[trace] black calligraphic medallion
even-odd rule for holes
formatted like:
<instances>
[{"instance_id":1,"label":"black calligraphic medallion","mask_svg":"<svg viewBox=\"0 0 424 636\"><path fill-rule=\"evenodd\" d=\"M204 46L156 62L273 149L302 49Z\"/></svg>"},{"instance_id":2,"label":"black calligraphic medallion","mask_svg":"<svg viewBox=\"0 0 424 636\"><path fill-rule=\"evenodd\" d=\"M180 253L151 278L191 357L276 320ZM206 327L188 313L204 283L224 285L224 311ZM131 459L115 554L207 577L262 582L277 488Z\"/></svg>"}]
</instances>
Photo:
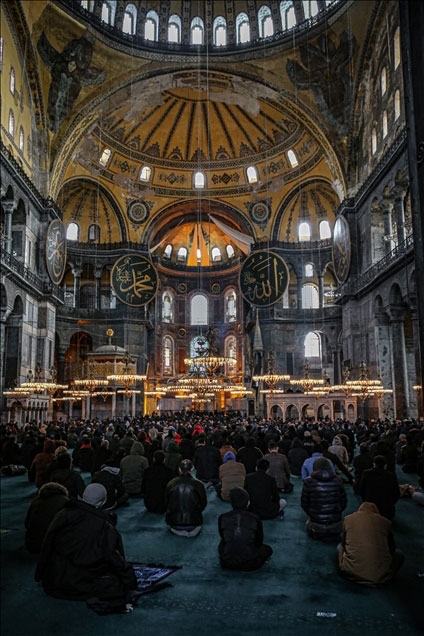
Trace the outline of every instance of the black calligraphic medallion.
<instances>
[{"instance_id":1,"label":"black calligraphic medallion","mask_svg":"<svg viewBox=\"0 0 424 636\"><path fill-rule=\"evenodd\" d=\"M150 260L145 256L133 254L123 256L116 261L113 267L111 275L111 282L113 290L119 300L124 303L133 307L139 307L144 305L151 301L156 294L158 287L158 276L156 270Z\"/></svg>"},{"instance_id":2,"label":"black calligraphic medallion","mask_svg":"<svg viewBox=\"0 0 424 636\"><path fill-rule=\"evenodd\" d=\"M351 261L351 243L349 226L347 220L342 216L338 216L335 222L333 234L333 263L334 271L339 282L342 283L346 281L349 273Z\"/></svg>"},{"instance_id":3,"label":"black calligraphic medallion","mask_svg":"<svg viewBox=\"0 0 424 636\"><path fill-rule=\"evenodd\" d=\"M47 231L45 252L46 254L46 263L48 274L53 283L57 285L61 282L65 270L66 262L66 232L63 224L59 219L55 219L50 223Z\"/></svg>"},{"instance_id":4,"label":"black calligraphic medallion","mask_svg":"<svg viewBox=\"0 0 424 636\"><path fill-rule=\"evenodd\" d=\"M289 279L289 274L287 266L283 258L277 254L269 251L259 251L250 254L242 266L239 276L239 285L242 294L247 301L257 307L263 307L271 305L280 300L287 288Z\"/></svg>"}]
</instances>

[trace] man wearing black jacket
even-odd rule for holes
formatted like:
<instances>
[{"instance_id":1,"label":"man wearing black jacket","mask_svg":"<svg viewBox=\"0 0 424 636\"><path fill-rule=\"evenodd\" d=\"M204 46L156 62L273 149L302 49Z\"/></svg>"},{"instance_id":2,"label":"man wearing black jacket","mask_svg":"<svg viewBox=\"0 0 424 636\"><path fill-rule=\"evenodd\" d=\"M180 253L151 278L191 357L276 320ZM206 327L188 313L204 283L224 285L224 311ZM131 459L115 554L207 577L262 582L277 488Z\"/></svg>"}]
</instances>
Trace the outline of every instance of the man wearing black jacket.
<instances>
[{"instance_id":1,"label":"man wearing black jacket","mask_svg":"<svg viewBox=\"0 0 424 636\"><path fill-rule=\"evenodd\" d=\"M179 476L173 479L167 484L166 491L166 522L170 527L171 532L179 536L194 537L200 533L203 521L202 511L206 508L207 502L206 492L204 484L200 481L192 476L194 468L193 463L189 460L184 460L180 463L179 470Z\"/></svg>"},{"instance_id":2,"label":"man wearing black jacket","mask_svg":"<svg viewBox=\"0 0 424 636\"><path fill-rule=\"evenodd\" d=\"M91 484L84 490L83 501L71 500L58 512L50 525L44 540L34 579L41 582L46 593L57 598L73 600L87 600L93 598L110 601L120 601L123 605L131 600L131 594L138 586L132 566L126 562L121 536L115 527L108 513L100 509L106 500L107 494L103 484Z\"/></svg>"},{"instance_id":3,"label":"man wearing black jacket","mask_svg":"<svg viewBox=\"0 0 424 636\"><path fill-rule=\"evenodd\" d=\"M269 461L263 457L257 460L256 471L247 475L245 481L245 488L249 495L250 500L249 511L256 513L262 519L273 519L279 515L283 516L285 507L287 503L285 499L280 499L278 488L275 478L267 474L269 467Z\"/></svg>"},{"instance_id":4,"label":"man wearing black jacket","mask_svg":"<svg viewBox=\"0 0 424 636\"><path fill-rule=\"evenodd\" d=\"M246 490L242 488L233 488L230 492L230 499L233 510L220 515L218 522L218 528L221 539L218 549L222 568L241 571L249 571L258 569L266 562L273 552L271 547L263 543L263 526L259 516L247 510L249 503L249 496Z\"/></svg>"}]
</instances>

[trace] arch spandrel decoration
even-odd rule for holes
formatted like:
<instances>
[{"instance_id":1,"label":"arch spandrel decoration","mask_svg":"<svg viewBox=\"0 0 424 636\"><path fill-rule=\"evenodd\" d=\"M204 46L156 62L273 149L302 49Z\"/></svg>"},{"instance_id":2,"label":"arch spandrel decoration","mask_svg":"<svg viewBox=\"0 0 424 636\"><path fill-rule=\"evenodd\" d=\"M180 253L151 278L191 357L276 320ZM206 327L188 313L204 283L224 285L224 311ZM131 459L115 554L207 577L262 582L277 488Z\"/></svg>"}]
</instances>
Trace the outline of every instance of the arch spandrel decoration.
<instances>
[{"instance_id":1,"label":"arch spandrel decoration","mask_svg":"<svg viewBox=\"0 0 424 636\"><path fill-rule=\"evenodd\" d=\"M150 260L146 256L135 254L131 254L120 257L114 264L111 274L111 282L113 290L117 298L125 304L134 307L140 307L145 305L151 301L156 295L158 287L158 276L155 268Z\"/></svg>"},{"instance_id":2,"label":"arch spandrel decoration","mask_svg":"<svg viewBox=\"0 0 424 636\"><path fill-rule=\"evenodd\" d=\"M47 271L50 278L55 285L60 284L64 274L66 263L66 254L67 250L66 245L66 233L63 223L58 219L54 219L49 225L46 237L46 245L45 250Z\"/></svg>"},{"instance_id":3,"label":"arch spandrel decoration","mask_svg":"<svg viewBox=\"0 0 424 636\"><path fill-rule=\"evenodd\" d=\"M251 253L244 263L240 271L239 278L239 287L244 298L251 304L258 307L264 307L269 306L277 302L281 299L287 288L289 280L289 273L287 265L283 258L274 252L264 250Z\"/></svg>"}]
</instances>

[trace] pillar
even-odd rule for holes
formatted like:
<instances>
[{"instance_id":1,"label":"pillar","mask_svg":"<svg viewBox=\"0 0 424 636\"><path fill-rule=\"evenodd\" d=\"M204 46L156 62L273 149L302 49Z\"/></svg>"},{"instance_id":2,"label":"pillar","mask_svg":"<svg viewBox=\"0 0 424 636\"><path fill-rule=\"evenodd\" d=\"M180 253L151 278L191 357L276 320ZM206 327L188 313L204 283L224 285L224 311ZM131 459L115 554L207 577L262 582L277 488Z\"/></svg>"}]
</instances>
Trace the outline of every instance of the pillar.
<instances>
[{"instance_id":1,"label":"pillar","mask_svg":"<svg viewBox=\"0 0 424 636\"><path fill-rule=\"evenodd\" d=\"M82 271L81 268L73 268L72 273L74 277L74 305L73 303L74 308L79 308L80 306L80 283L81 275Z\"/></svg>"},{"instance_id":2,"label":"pillar","mask_svg":"<svg viewBox=\"0 0 424 636\"><path fill-rule=\"evenodd\" d=\"M5 236L5 241L4 248L6 253L11 254L12 250L12 216L13 212L16 208L14 201L2 201L2 207L5 213L5 226L4 230Z\"/></svg>"},{"instance_id":3,"label":"pillar","mask_svg":"<svg viewBox=\"0 0 424 636\"><path fill-rule=\"evenodd\" d=\"M407 417L409 413L409 397L408 380L404 331L404 316L403 309L392 307L390 310L390 342L392 377L393 379L392 384L394 391L394 401L395 417L402 418Z\"/></svg>"},{"instance_id":4,"label":"pillar","mask_svg":"<svg viewBox=\"0 0 424 636\"><path fill-rule=\"evenodd\" d=\"M389 254L394 247L392 217L392 212L394 205L393 198L392 200L390 190L386 187L383 194L383 198L380 205L383 212L384 228L384 248L385 254Z\"/></svg>"},{"instance_id":5,"label":"pillar","mask_svg":"<svg viewBox=\"0 0 424 636\"><path fill-rule=\"evenodd\" d=\"M400 172L399 172L395 179L395 185L392 192L394 203L394 213L396 221L397 236L398 244L402 244L405 240L406 236L405 227L405 216L404 201L406 196L408 184L407 181Z\"/></svg>"}]
</instances>

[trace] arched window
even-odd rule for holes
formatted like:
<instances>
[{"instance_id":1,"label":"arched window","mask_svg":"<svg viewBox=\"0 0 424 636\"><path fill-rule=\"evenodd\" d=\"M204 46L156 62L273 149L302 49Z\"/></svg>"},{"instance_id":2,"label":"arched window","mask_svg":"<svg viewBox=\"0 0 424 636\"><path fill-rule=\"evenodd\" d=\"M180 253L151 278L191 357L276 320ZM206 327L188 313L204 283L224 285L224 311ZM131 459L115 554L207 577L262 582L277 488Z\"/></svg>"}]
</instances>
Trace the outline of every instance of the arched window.
<instances>
[{"instance_id":1,"label":"arched window","mask_svg":"<svg viewBox=\"0 0 424 636\"><path fill-rule=\"evenodd\" d=\"M314 267L313 263L306 263L304 269L304 273L305 277L313 277L314 273Z\"/></svg>"},{"instance_id":2,"label":"arched window","mask_svg":"<svg viewBox=\"0 0 424 636\"><path fill-rule=\"evenodd\" d=\"M299 241L309 241L311 238L311 229L309 223L308 223L304 221L299 224L298 233L298 237Z\"/></svg>"},{"instance_id":3,"label":"arched window","mask_svg":"<svg viewBox=\"0 0 424 636\"><path fill-rule=\"evenodd\" d=\"M228 323L231 322L235 322L237 318L236 294L234 289L230 289L225 295L224 300L224 322Z\"/></svg>"},{"instance_id":4,"label":"arched window","mask_svg":"<svg viewBox=\"0 0 424 636\"><path fill-rule=\"evenodd\" d=\"M388 134L388 120L387 111L385 110L382 115L382 132L383 140Z\"/></svg>"},{"instance_id":5,"label":"arched window","mask_svg":"<svg viewBox=\"0 0 424 636\"><path fill-rule=\"evenodd\" d=\"M309 283L302 286L302 309L310 309L319 308L319 297L318 290L316 286Z\"/></svg>"},{"instance_id":6,"label":"arched window","mask_svg":"<svg viewBox=\"0 0 424 636\"><path fill-rule=\"evenodd\" d=\"M258 182L258 174L257 170L255 166L249 166L246 171L248 183L253 184Z\"/></svg>"},{"instance_id":7,"label":"arched window","mask_svg":"<svg viewBox=\"0 0 424 636\"><path fill-rule=\"evenodd\" d=\"M226 373L229 377L235 375L237 368L237 342L235 336L229 336L225 341L225 357L231 358L235 361L226 363Z\"/></svg>"},{"instance_id":8,"label":"arched window","mask_svg":"<svg viewBox=\"0 0 424 636\"><path fill-rule=\"evenodd\" d=\"M400 91L398 88L395 92L394 99L394 116L395 122L400 116L401 112L401 108Z\"/></svg>"},{"instance_id":9,"label":"arched window","mask_svg":"<svg viewBox=\"0 0 424 636\"><path fill-rule=\"evenodd\" d=\"M282 30L285 31L290 29L296 25L296 20L294 8L292 0L283 0L280 3L280 11Z\"/></svg>"},{"instance_id":10,"label":"arched window","mask_svg":"<svg viewBox=\"0 0 424 636\"><path fill-rule=\"evenodd\" d=\"M99 225L95 224L91 224L88 229L88 241L91 242L99 242L100 240L100 229Z\"/></svg>"},{"instance_id":11,"label":"arched window","mask_svg":"<svg viewBox=\"0 0 424 636\"><path fill-rule=\"evenodd\" d=\"M108 0L103 2L102 6L101 17L102 21L108 24L113 26L115 21L116 2L113 2L112 0Z\"/></svg>"},{"instance_id":12,"label":"arched window","mask_svg":"<svg viewBox=\"0 0 424 636\"><path fill-rule=\"evenodd\" d=\"M400 64L401 60L400 34L400 28L398 27L395 32L394 37L394 69L396 70Z\"/></svg>"},{"instance_id":13,"label":"arched window","mask_svg":"<svg viewBox=\"0 0 424 636\"><path fill-rule=\"evenodd\" d=\"M205 186L205 176L203 172L197 171L194 175L194 188L199 189L203 189Z\"/></svg>"},{"instance_id":14,"label":"arched window","mask_svg":"<svg viewBox=\"0 0 424 636\"><path fill-rule=\"evenodd\" d=\"M66 239L72 241L78 241L79 239L79 228L78 224L72 222L68 224L66 231Z\"/></svg>"},{"instance_id":15,"label":"arched window","mask_svg":"<svg viewBox=\"0 0 424 636\"><path fill-rule=\"evenodd\" d=\"M193 338L190 343L190 357L194 358L199 356L204 355L208 352L209 348L209 344L207 340L204 336L200 335Z\"/></svg>"},{"instance_id":16,"label":"arched window","mask_svg":"<svg viewBox=\"0 0 424 636\"><path fill-rule=\"evenodd\" d=\"M168 42L179 43L181 42L181 20L180 16L176 14L172 14L169 18L168 23Z\"/></svg>"},{"instance_id":17,"label":"arched window","mask_svg":"<svg viewBox=\"0 0 424 636\"><path fill-rule=\"evenodd\" d=\"M131 35L136 35L137 8L134 4L130 3L125 8L122 26L122 31Z\"/></svg>"},{"instance_id":18,"label":"arched window","mask_svg":"<svg viewBox=\"0 0 424 636\"><path fill-rule=\"evenodd\" d=\"M380 79L381 91L381 95L384 96L386 92L387 88L387 72L385 67L384 66L381 72Z\"/></svg>"},{"instance_id":19,"label":"arched window","mask_svg":"<svg viewBox=\"0 0 424 636\"><path fill-rule=\"evenodd\" d=\"M318 4L316 0L303 0L304 14L306 19L308 19L317 15L319 11Z\"/></svg>"},{"instance_id":20,"label":"arched window","mask_svg":"<svg viewBox=\"0 0 424 636\"><path fill-rule=\"evenodd\" d=\"M168 258L169 259L171 258L173 247L171 244L167 244L164 251L164 257Z\"/></svg>"},{"instance_id":21,"label":"arched window","mask_svg":"<svg viewBox=\"0 0 424 636\"><path fill-rule=\"evenodd\" d=\"M8 130L10 136L13 137L14 137L15 125L15 118L12 109L9 110Z\"/></svg>"},{"instance_id":22,"label":"arched window","mask_svg":"<svg viewBox=\"0 0 424 636\"><path fill-rule=\"evenodd\" d=\"M226 244L226 249L227 257L229 258L233 258L235 255L234 248L231 246L233 245L228 244L227 246Z\"/></svg>"},{"instance_id":23,"label":"arched window","mask_svg":"<svg viewBox=\"0 0 424 636\"><path fill-rule=\"evenodd\" d=\"M157 12L153 10L147 11L146 18L144 28L144 39L151 41L158 41L158 32L159 20Z\"/></svg>"},{"instance_id":24,"label":"arched window","mask_svg":"<svg viewBox=\"0 0 424 636\"><path fill-rule=\"evenodd\" d=\"M104 148L100 157L99 162L101 166L106 167L107 167L108 164L110 160L112 152L110 148Z\"/></svg>"},{"instance_id":25,"label":"arched window","mask_svg":"<svg viewBox=\"0 0 424 636\"><path fill-rule=\"evenodd\" d=\"M22 126L20 126L19 137L19 149L23 154L24 150L24 131Z\"/></svg>"},{"instance_id":26,"label":"arched window","mask_svg":"<svg viewBox=\"0 0 424 636\"><path fill-rule=\"evenodd\" d=\"M274 32L273 22L270 8L266 5L264 5L259 8L258 15L259 37L264 38L272 36Z\"/></svg>"},{"instance_id":27,"label":"arched window","mask_svg":"<svg viewBox=\"0 0 424 636\"><path fill-rule=\"evenodd\" d=\"M317 357L321 358L321 340L319 335L315 332L310 332L305 336L304 346L305 358L310 358Z\"/></svg>"},{"instance_id":28,"label":"arched window","mask_svg":"<svg viewBox=\"0 0 424 636\"><path fill-rule=\"evenodd\" d=\"M218 247L213 247L211 251L211 255L213 263L214 262L218 262L222 260L222 256L221 251Z\"/></svg>"},{"instance_id":29,"label":"arched window","mask_svg":"<svg viewBox=\"0 0 424 636\"><path fill-rule=\"evenodd\" d=\"M246 43L250 41L250 26L249 19L246 13L242 12L237 15L236 22L236 43L241 44Z\"/></svg>"},{"instance_id":30,"label":"arched window","mask_svg":"<svg viewBox=\"0 0 424 636\"><path fill-rule=\"evenodd\" d=\"M371 138L371 150L373 156L376 153L377 149L377 133L375 128L373 128Z\"/></svg>"},{"instance_id":31,"label":"arched window","mask_svg":"<svg viewBox=\"0 0 424 636\"><path fill-rule=\"evenodd\" d=\"M191 318L190 325L204 325L208 324L208 300L206 296L202 294L197 294L192 297L191 302Z\"/></svg>"},{"instance_id":32,"label":"arched window","mask_svg":"<svg viewBox=\"0 0 424 636\"><path fill-rule=\"evenodd\" d=\"M192 19L190 27L190 44L197 45L203 45L204 41L204 25L203 21L200 17L196 17Z\"/></svg>"},{"instance_id":33,"label":"arched window","mask_svg":"<svg viewBox=\"0 0 424 636\"><path fill-rule=\"evenodd\" d=\"M321 240L330 239L331 237L331 229L330 224L328 220L324 220L319 223L319 232L320 238Z\"/></svg>"},{"instance_id":34,"label":"arched window","mask_svg":"<svg viewBox=\"0 0 424 636\"><path fill-rule=\"evenodd\" d=\"M170 336L166 335L163 339L162 351L163 357L162 361L163 363L163 374L169 376L174 375L174 342Z\"/></svg>"},{"instance_id":35,"label":"arched window","mask_svg":"<svg viewBox=\"0 0 424 636\"><path fill-rule=\"evenodd\" d=\"M15 71L13 67L11 67L10 72L10 92L11 92L13 96L15 92Z\"/></svg>"},{"instance_id":36,"label":"arched window","mask_svg":"<svg viewBox=\"0 0 424 636\"><path fill-rule=\"evenodd\" d=\"M227 42L227 26L225 18L223 16L219 16L214 19L213 25L213 42L215 46L226 46Z\"/></svg>"},{"instance_id":37,"label":"arched window","mask_svg":"<svg viewBox=\"0 0 424 636\"><path fill-rule=\"evenodd\" d=\"M94 0L81 0L81 7L88 11L93 12L94 8Z\"/></svg>"},{"instance_id":38,"label":"arched window","mask_svg":"<svg viewBox=\"0 0 424 636\"><path fill-rule=\"evenodd\" d=\"M151 178L152 170L150 166L144 165L141 170L140 173L139 180L145 182L149 182Z\"/></svg>"},{"instance_id":39,"label":"arched window","mask_svg":"<svg viewBox=\"0 0 424 636\"><path fill-rule=\"evenodd\" d=\"M165 290L162 295L162 321L168 323L173 322L174 318L174 301L173 296L170 291Z\"/></svg>"},{"instance_id":40,"label":"arched window","mask_svg":"<svg viewBox=\"0 0 424 636\"><path fill-rule=\"evenodd\" d=\"M179 248L177 255L177 259L178 261L183 263L186 262L187 258L187 252L188 254L187 248L182 246L182 247Z\"/></svg>"},{"instance_id":41,"label":"arched window","mask_svg":"<svg viewBox=\"0 0 424 636\"><path fill-rule=\"evenodd\" d=\"M287 153L287 156L291 166L293 168L297 167L299 163L295 153L291 148Z\"/></svg>"}]
</instances>

